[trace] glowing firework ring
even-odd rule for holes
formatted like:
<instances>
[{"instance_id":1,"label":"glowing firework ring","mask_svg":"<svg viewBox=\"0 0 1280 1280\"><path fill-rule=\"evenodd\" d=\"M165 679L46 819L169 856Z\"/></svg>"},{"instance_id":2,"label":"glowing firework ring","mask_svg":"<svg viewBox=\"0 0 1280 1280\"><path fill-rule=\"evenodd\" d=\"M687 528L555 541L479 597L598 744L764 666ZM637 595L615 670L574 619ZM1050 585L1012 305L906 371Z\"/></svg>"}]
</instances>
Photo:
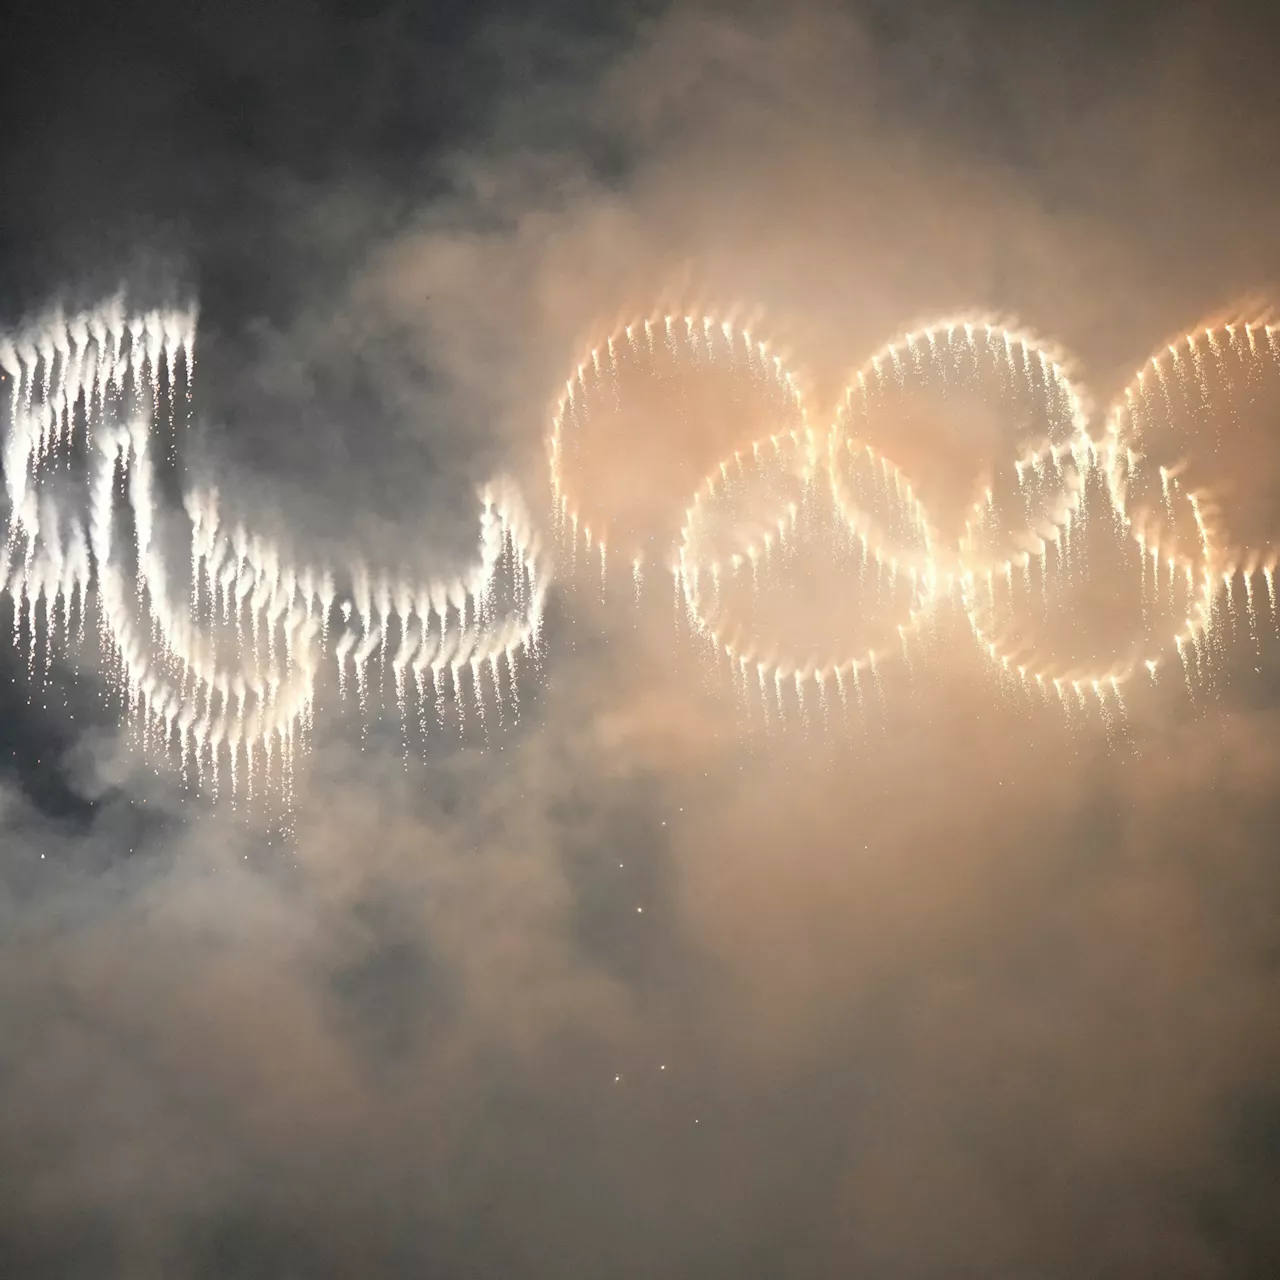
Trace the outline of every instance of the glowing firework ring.
<instances>
[{"instance_id":1,"label":"glowing firework ring","mask_svg":"<svg viewBox=\"0 0 1280 1280\"><path fill-rule=\"evenodd\" d=\"M1014 646L1003 640L995 621L995 580L1002 577L1011 592L1017 575L1025 575L1028 582L1035 554L1023 550L981 574L967 568L960 578L961 602L977 643L1001 675L1017 678L1026 692L1053 693L1063 704L1071 694L1081 706L1090 692L1101 702L1108 693L1119 702L1123 685L1143 670L1153 676L1168 646L1157 643L1117 663L1095 668L1075 662L1046 662L1022 646ZM1198 579L1193 559L1148 541L1144 531L1134 525L1113 474L1109 449L1091 447L1089 470L1102 475L1120 533L1138 547L1145 573L1149 557L1152 582L1158 584L1167 565L1171 580L1184 581L1190 602L1185 624L1175 632L1171 642L1185 662L1187 647L1197 648L1210 623L1212 591L1206 570ZM1056 555L1067 542L1071 525L1064 525L1059 536L1040 540L1041 580L1046 580L1046 565L1051 546ZM975 504L966 532L966 540L974 534L988 514L982 498ZM966 548L961 546L962 563L967 563Z\"/></svg>"},{"instance_id":2,"label":"glowing firework ring","mask_svg":"<svg viewBox=\"0 0 1280 1280\"><path fill-rule=\"evenodd\" d=\"M859 369L842 396L832 434L860 443L871 434L857 424L860 417L871 419L878 400L896 389L905 392L910 382L935 370L944 390L948 384L947 361L951 361L951 379L964 387L970 361L976 371L983 356L990 358L1001 378L1043 400L1046 432L1040 442L1025 449L1014 465L1020 489L1026 480L1043 481L1047 467L1058 464L1083 439L1088 423L1087 400L1064 351L1027 330L1007 327L994 318L976 313L962 313L921 324L880 347ZM1051 509L1071 502L1070 483L1065 478L1062 486L1043 495L1042 502ZM954 578L962 567L938 565L939 573ZM1048 414L1051 410L1061 427L1055 440ZM936 533L931 540L937 554Z\"/></svg>"},{"instance_id":3,"label":"glowing firework ring","mask_svg":"<svg viewBox=\"0 0 1280 1280\"><path fill-rule=\"evenodd\" d=\"M1206 385L1204 363L1206 358L1221 362L1225 350L1243 358L1247 346L1250 361L1260 362L1266 357L1280 367L1280 328L1263 315L1258 318L1205 324L1175 336L1141 367L1113 404L1106 420L1107 436L1118 467L1131 466L1147 452L1145 425L1148 397L1154 397L1157 411L1161 404L1172 408L1170 387L1190 376L1198 386L1203 408L1207 410L1210 393ZM1186 489L1180 478L1182 467L1176 461L1171 467L1160 466L1160 475L1165 488L1182 487L1196 507L1203 529L1206 557L1213 542L1213 570L1228 584L1239 569L1247 582L1260 570L1266 577L1269 592L1274 595L1274 578L1278 557L1276 533L1269 538L1266 546L1252 545L1235 537L1228 543L1231 523L1229 517L1210 533L1216 514L1209 495L1197 489ZM1117 486L1123 477L1116 471Z\"/></svg>"},{"instance_id":4,"label":"glowing firework ring","mask_svg":"<svg viewBox=\"0 0 1280 1280\"><path fill-rule=\"evenodd\" d=\"M888 564L892 577L904 571L912 582L913 602L908 620L896 628L903 639L916 630L935 605L939 578L931 525L925 509L905 475L893 462L862 441L852 439L838 423L829 433L827 462L832 498L847 527L877 564ZM845 462L855 461L869 466L893 492L892 503L905 528L889 529L876 515L875 507L884 505L861 497L852 491Z\"/></svg>"},{"instance_id":5,"label":"glowing firework ring","mask_svg":"<svg viewBox=\"0 0 1280 1280\"><path fill-rule=\"evenodd\" d=\"M1002 575L1011 590L1015 574L1029 575L1032 562L1039 555L1043 581L1051 545L1056 554L1069 547L1072 529L1083 522L1086 487L1091 476L1101 477L1119 531L1138 547L1145 573L1149 560L1152 582L1158 584L1166 567L1171 581L1183 580L1188 597L1187 617L1172 635L1172 644L1185 664L1189 648L1198 654L1200 642L1211 626L1213 589L1210 567L1214 557L1212 541L1196 495L1182 491L1175 478L1160 469L1164 504L1171 518L1177 501L1186 501L1196 526L1201 563L1135 524L1127 495L1140 458L1130 449L1122 448L1114 430L1099 444L1083 433L1065 449L1053 448L1047 463L1065 476L1076 476L1072 495L1049 524L1031 532L1034 547L1020 549L999 564L974 554L974 542L990 514L990 493L977 500L967 521L960 548L962 603L977 643L1001 673L1017 677L1028 692L1034 687L1047 695L1050 688L1064 704L1069 693L1082 705L1090 691L1101 702L1108 692L1120 701L1121 687L1140 671L1153 676L1169 645L1158 643L1118 663L1099 668L1073 663L1046 663L1002 642L991 619L994 611L994 579ZM1069 456L1072 466L1068 473L1062 463Z\"/></svg>"},{"instance_id":6,"label":"glowing firework ring","mask_svg":"<svg viewBox=\"0 0 1280 1280\"><path fill-rule=\"evenodd\" d=\"M893 650L868 648L821 661L779 651L779 645L759 640L745 643L716 611L724 565L718 560L702 564L697 545L712 506L742 473L746 454L757 464L781 457L785 449L796 449L802 461L796 476L813 499L830 501L838 517L876 566L888 572L895 586L899 569L910 578L911 594L907 615L895 628L902 644L933 602L936 579L928 549L928 532L918 503L897 470L886 465L882 469L914 523L923 549L914 564L900 564L895 554L884 554L873 527L844 500L829 451L831 443L812 431L769 437L755 442L726 459L704 481L690 503L681 533L677 574L691 626L741 678L747 687L753 680L765 696L771 684L781 705L783 689L792 685L802 705L806 686L813 686L821 697L831 682L845 698L847 678L857 684L863 671L876 669L877 663ZM797 505L783 503L777 514L774 528L742 545L730 558L731 573L749 564L754 578L759 560L770 555L775 537L781 545L796 531ZM712 600L707 599L703 583L708 576L712 582Z\"/></svg>"},{"instance_id":7,"label":"glowing firework ring","mask_svg":"<svg viewBox=\"0 0 1280 1280\"><path fill-rule=\"evenodd\" d=\"M786 406L780 417L792 419L797 430L808 431L807 413L795 376L766 343L753 336L750 330L709 314L652 314L619 326L584 352L553 409L547 445L552 496L552 518L559 541L575 564L580 546L589 555L598 553L602 577L606 570L610 531L598 523L593 527L582 511L581 497L572 493L565 477L565 450L569 421L580 400L588 400L597 382L615 377L625 352L653 355L657 343L687 351L692 370L704 359L711 365L719 356L745 360L747 375L762 381ZM645 566L646 553L632 546L630 568L638 583ZM668 569L666 546L656 557L659 568ZM785 421L776 422L777 430L789 430Z\"/></svg>"}]
</instances>

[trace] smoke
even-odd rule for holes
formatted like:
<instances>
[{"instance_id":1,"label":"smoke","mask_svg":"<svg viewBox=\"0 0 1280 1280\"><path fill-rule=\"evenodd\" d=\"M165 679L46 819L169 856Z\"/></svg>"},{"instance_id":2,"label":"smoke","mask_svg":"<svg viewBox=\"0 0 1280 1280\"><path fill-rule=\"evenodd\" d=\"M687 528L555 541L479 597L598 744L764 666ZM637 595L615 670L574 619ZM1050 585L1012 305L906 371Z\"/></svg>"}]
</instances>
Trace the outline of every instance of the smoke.
<instances>
[{"instance_id":1,"label":"smoke","mask_svg":"<svg viewBox=\"0 0 1280 1280\"><path fill-rule=\"evenodd\" d=\"M6 669L0 850L0 1251L14 1275L897 1275L1271 1275L1275 1237L1275 651L1241 622L1200 699L1139 708L1127 737L1028 701L1009 703L965 625L847 732L743 735L727 673L713 675L675 626L669 594L635 611L625 561L617 600L570 580L549 595L542 677L522 685L520 726L432 742L407 768L398 724L333 716L295 779L297 831L287 844L159 778L86 671ZM475 486L503 468L533 504L548 502L545 443L561 390L592 343L637 315L713 313L772 342L821 425L884 338L964 306L1012 315L1061 341L1099 406L1113 404L1152 351L1273 282L1274 140L1266 16L1111 6L1032 12L1004 5L681 7L642 17L494 18L478 33L422 33L394 14L349 34L328 14L233 12L216 26L172 15L144 40L130 27L125 71L86 44L61 47L57 117L13 146L7 171L28 173L6 228L36 259L19 294L66 294L68 316L125 279L145 312L155 281L201 300L192 473L216 477L228 520L287 542L292 559L462 564L475 541ZM1271 457L1259 422L1247 456Z\"/></svg>"}]
</instances>

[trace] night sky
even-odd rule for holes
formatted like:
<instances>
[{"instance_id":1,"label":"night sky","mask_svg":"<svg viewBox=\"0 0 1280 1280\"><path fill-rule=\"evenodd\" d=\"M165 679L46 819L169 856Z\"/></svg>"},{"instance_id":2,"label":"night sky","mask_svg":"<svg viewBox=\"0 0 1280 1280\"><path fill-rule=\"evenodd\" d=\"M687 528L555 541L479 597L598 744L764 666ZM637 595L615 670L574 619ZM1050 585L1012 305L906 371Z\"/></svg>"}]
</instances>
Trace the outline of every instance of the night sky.
<instances>
[{"instance_id":1,"label":"night sky","mask_svg":"<svg viewBox=\"0 0 1280 1280\"><path fill-rule=\"evenodd\" d=\"M407 755L394 714L368 724L330 697L299 769L291 829L194 793L136 745L92 656L68 651L33 678L0 597L0 1278L287 1280L331 1277L979 1280L1271 1280L1280 1261L1280 631L1232 632L1205 687L1137 697L1121 726L1011 698L955 619L864 720L763 734L672 620L669 586L636 611L562 576L551 590L541 666L522 677L520 722L431 736ZM122 290L140 308L199 302L198 372L184 466L216 481L230 510L284 546L422 571L474 548L477 485L504 471L545 518L549 414L591 335L668 304L725 308L774 338L825 421L851 368L919 317L970 308L1013 316L1063 343L1101 412L1151 353L1206 317L1260 312L1280 288L1280 17L1267 6L969 0L762 3L314 4L276 0L169 6L27 4L0 24L0 330ZM1258 400L1253 435L1220 455L1227 498L1280 531L1280 396Z\"/></svg>"}]
</instances>

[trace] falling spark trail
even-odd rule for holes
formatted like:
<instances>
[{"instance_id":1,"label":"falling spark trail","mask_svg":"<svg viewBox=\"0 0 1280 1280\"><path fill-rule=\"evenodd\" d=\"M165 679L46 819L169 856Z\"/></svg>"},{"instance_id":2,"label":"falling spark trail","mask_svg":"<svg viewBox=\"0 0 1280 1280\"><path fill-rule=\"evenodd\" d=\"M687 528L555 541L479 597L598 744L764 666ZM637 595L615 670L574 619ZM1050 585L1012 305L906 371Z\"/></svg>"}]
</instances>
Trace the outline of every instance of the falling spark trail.
<instances>
[{"instance_id":1,"label":"falling spark trail","mask_svg":"<svg viewBox=\"0 0 1280 1280\"><path fill-rule=\"evenodd\" d=\"M284 796L292 791L295 752L313 735L317 684L329 655L335 661L340 697L353 673L362 709L372 714L391 666L398 711L407 720L406 672L414 650L388 651L394 627L405 641L416 600L451 601L462 625L447 641L477 669L507 656L510 671L521 649L535 655L551 572L517 491L506 480L493 481L481 492L480 552L474 564L456 577L405 588L394 598L385 575L373 591L361 569L291 565L271 542L222 521L217 490L187 485L181 501L191 542L179 564L171 563L156 529L169 515L160 496L159 471L177 469L175 394L181 371L189 421L195 365L195 310L129 316L118 299L76 317L50 315L10 338L0 333L0 366L13 381L1 445L9 516L5 540L9 567L2 584L15 600L15 645L24 646L31 681L47 680L55 644L71 645L73 613L82 638L93 592L102 663L141 751L174 756L183 782L228 792L233 805L277 771ZM80 503L66 480L54 485L49 474L60 450L69 466L77 435L87 448ZM343 575L356 589L341 603L342 630L332 638L328 627ZM127 503L130 523L121 529L116 493ZM152 434L163 429L169 446L152 452Z\"/></svg>"}]
</instances>

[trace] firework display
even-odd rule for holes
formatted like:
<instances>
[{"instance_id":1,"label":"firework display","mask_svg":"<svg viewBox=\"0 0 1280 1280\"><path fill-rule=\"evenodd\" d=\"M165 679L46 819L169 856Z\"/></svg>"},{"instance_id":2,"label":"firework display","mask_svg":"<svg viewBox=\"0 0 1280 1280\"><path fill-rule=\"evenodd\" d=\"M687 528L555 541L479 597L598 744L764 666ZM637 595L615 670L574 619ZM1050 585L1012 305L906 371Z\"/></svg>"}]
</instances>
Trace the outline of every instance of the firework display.
<instances>
[{"instance_id":1,"label":"firework display","mask_svg":"<svg viewBox=\"0 0 1280 1280\"><path fill-rule=\"evenodd\" d=\"M57 645L92 638L127 716L144 745L174 755L184 771L216 792L224 779L232 790L281 784L287 791L297 750L312 728L318 678L329 665L343 694L353 687L363 710L389 674L402 715L416 702L422 727L452 704L460 717L515 704L520 659L536 653L548 580L538 538L512 485L498 480L480 493L480 551L467 573L421 582L374 574L366 565L293 564L267 539L222 518L216 489L187 484L178 464L176 441L189 409L195 364L195 312L129 313L117 302L77 316L53 315L0 342L0 360L11 386L3 460L8 511L2 580L14 603L14 641L24 647L32 676Z\"/></svg>"},{"instance_id":2,"label":"firework display","mask_svg":"<svg viewBox=\"0 0 1280 1280\"><path fill-rule=\"evenodd\" d=\"M846 708L883 661L919 651L926 660L938 610L954 606L1007 691L1076 709L1096 705L1108 718L1125 713L1124 686L1134 678L1155 679L1172 658L1194 698L1232 626L1247 625L1256 640L1263 610L1275 617L1276 530L1280 527L1280 480L1267 432L1280 398L1280 342L1265 319L1202 325L1152 357L1110 409L1099 415L1066 352L1030 332L986 315L961 313L921 324L875 351L850 379L827 432L816 428L794 373L760 341L711 316L665 316L634 322L579 366L553 413L548 449L559 543L573 566L594 544L606 569L607 486L583 484L565 456L590 449L592 432L632 442L638 451L675 421L697 430L676 407L718 367L722 407L749 405L742 435L697 480L666 562L691 629L745 697L782 716L794 707L807 725L807 698L826 708L834 692ZM627 402L617 370L619 349L644 355L630 370ZM628 452L620 448L614 465L617 484L637 483ZM671 530L658 524L643 545L667 548ZM649 562L638 555L633 564L637 594ZM589 527L582 512L588 492L597 506Z\"/></svg>"},{"instance_id":3,"label":"firework display","mask_svg":"<svg viewBox=\"0 0 1280 1280\"><path fill-rule=\"evenodd\" d=\"M916 327L875 352L854 374L824 425L785 360L751 331L711 315L669 314L630 321L589 346L553 405L549 435L550 531L562 578L607 590L616 562L627 595L639 598L651 573L672 584L684 627L766 721L857 709L886 662L938 660L939 614L953 609L1009 694L1121 716L1128 683L1174 669L1194 699L1234 631L1275 629L1280 470L1270 440L1271 415L1280 402L1280 339L1265 318L1204 324L1160 348L1105 412L1097 413L1066 354L1027 331L976 314L947 317ZM129 311L119 299L79 314L52 313L0 339L5 382L3 588L12 599L13 639L37 682L57 651L93 651L141 745L174 760L189 781L215 793L290 787L294 759L312 732L324 674L368 716L389 707L423 736L449 721L515 719L521 671L540 660L552 560L515 484L498 479L481 490L479 551L465 572L420 580L349 563L297 563L269 538L224 515L217 487L189 480L180 457L196 373L196 310Z\"/></svg>"}]
</instances>

